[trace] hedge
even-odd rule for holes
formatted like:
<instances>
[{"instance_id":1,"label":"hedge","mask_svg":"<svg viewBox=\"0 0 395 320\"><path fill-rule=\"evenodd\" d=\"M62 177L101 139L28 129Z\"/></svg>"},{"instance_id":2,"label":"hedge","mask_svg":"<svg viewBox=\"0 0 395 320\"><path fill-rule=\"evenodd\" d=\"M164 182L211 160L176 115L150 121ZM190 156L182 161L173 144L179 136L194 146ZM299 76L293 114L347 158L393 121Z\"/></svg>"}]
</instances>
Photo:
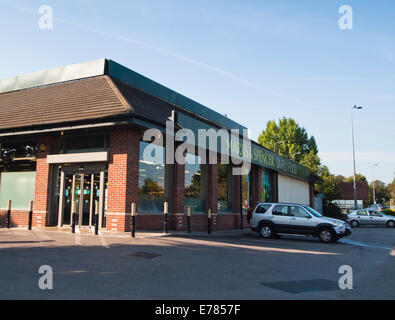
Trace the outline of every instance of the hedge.
<instances>
[{"instance_id":1,"label":"hedge","mask_svg":"<svg viewBox=\"0 0 395 320\"><path fill-rule=\"evenodd\" d=\"M383 213L387 215L391 215L395 216L395 210L391 209L385 209L381 211Z\"/></svg>"}]
</instances>

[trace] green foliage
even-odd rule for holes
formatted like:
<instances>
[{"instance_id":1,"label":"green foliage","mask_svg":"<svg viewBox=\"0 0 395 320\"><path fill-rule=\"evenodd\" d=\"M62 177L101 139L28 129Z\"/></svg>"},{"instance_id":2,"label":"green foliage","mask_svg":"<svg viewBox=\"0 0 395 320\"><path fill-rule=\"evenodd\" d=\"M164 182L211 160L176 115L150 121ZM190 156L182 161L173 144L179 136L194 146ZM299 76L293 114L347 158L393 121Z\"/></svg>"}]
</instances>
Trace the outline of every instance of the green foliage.
<instances>
[{"instance_id":1,"label":"green foliage","mask_svg":"<svg viewBox=\"0 0 395 320\"><path fill-rule=\"evenodd\" d=\"M390 200L391 196L391 192L384 182L377 180L374 182L375 188L376 202L379 203L385 203ZM373 181L369 186L369 198L368 202L371 204L375 203L374 202L373 191Z\"/></svg>"},{"instance_id":2,"label":"green foliage","mask_svg":"<svg viewBox=\"0 0 395 320\"><path fill-rule=\"evenodd\" d=\"M395 177L393 181L393 182L387 185L387 190L389 191L390 195L391 198L394 199L395 199Z\"/></svg>"},{"instance_id":3,"label":"green foliage","mask_svg":"<svg viewBox=\"0 0 395 320\"><path fill-rule=\"evenodd\" d=\"M327 201L326 200L323 204L324 217L325 216L334 218L338 218L342 216L342 212L340 208L335 204L331 202Z\"/></svg>"},{"instance_id":4,"label":"green foliage","mask_svg":"<svg viewBox=\"0 0 395 320\"><path fill-rule=\"evenodd\" d=\"M322 183L316 184L315 189L320 191L320 193L324 195L323 202L323 215L330 217L337 217L341 214L341 210L337 205L332 203L332 201L340 198L340 194L338 190L338 185L339 179L335 175L330 173L328 166L319 166L317 172L318 176L324 181Z\"/></svg>"},{"instance_id":5,"label":"green foliage","mask_svg":"<svg viewBox=\"0 0 395 320\"><path fill-rule=\"evenodd\" d=\"M339 198L338 185L340 179L334 175L330 173L328 167L322 165L318 153L318 148L314 136L309 136L305 129L297 124L294 119L284 117L278 120L278 125L274 120L267 122L266 129L262 131L258 138L258 143L282 156L295 161L311 169L313 173L320 177L324 182L316 184L315 189L324 194L323 203L323 207L324 215L334 217L340 215L341 211L339 207L331 202L332 201ZM341 181L345 178L341 176Z\"/></svg>"},{"instance_id":6,"label":"green foliage","mask_svg":"<svg viewBox=\"0 0 395 320\"><path fill-rule=\"evenodd\" d=\"M284 117L279 120L278 124L274 121L267 121L266 129L262 131L258 138L258 143L270 150L280 155L309 167L314 172L316 172L320 164L320 160L318 156L318 149L314 136L309 137L305 129L297 124L294 119Z\"/></svg>"},{"instance_id":7,"label":"green foliage","mask_svg":"<svg viewBox=\"0 0 395 320\"><path fill-rule=\"evenodd\" d=\"M317 171L318 176L323 180L323 183L316 184L315 189L320 191L320 193L325 195L324 201L325 200L329 202L340 198L340 194L338 190L338 183L339 183L336 176L335 175L330 173L329 168L326 166L320 166Z\"/></svg>"},{"instance_id":8,"label":"green foliage","mask_svg":"<svg viewBox=\"0 0 395 320\"><path fill-rule=\"evenodd\" d=\"M367 178L361 174L357 173L356 176L356 180L357 184L359 182L364 182L368 183ZM344 179L343 181L346 182L352 182L354 181L354 177L352 176L349 177Z\"/></svg>"},{"instance_id":9,"label":"green foliage","mask_svg":"<svg viewBox=\"0 0 395 320\"><path fill-rule=\"evenodd\" d=\"M382 210L382 212L383 214L395 216L395 210L389 209L386 209Z\"/></svg>"}]
</instances>

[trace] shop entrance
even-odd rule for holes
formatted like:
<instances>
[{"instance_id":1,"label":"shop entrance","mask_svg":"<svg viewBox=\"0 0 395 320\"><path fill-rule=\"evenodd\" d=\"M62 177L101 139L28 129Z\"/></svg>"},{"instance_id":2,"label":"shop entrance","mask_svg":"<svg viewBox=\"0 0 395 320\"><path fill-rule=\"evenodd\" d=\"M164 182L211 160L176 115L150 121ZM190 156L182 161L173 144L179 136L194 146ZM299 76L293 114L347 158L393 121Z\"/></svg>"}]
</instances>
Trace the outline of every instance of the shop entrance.
<instances>
[{"instance_id":1,"label":"shop entrance","mask_svg":"<svg viewBox=\"0 0 395 320\"><path fill-rule=\"evenodd\" d=\"M106 186L105 181L106 171L104 167L98 166L70 166L64 165L60 167L59 186L58 222L58 226L71 225L72 205L75 202L75 211L77 218L76 225L90 227L94 225L95 213L95 204L98 203L99 209L99 227L105 227L105 202Z\"/></svg>"}]
</instances>

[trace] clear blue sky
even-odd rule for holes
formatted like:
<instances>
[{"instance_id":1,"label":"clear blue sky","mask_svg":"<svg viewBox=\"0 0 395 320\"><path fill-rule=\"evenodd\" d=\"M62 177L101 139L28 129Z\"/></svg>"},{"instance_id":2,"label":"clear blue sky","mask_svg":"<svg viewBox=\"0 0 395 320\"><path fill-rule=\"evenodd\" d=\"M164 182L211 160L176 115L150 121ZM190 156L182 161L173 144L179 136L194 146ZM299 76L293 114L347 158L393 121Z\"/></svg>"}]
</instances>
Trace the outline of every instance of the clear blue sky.
<instances>
[{"instance_id":1,"label":"clear blue sky","mask_svg":"<svg viewBox=\"0 0 395 320\"><path fill-rule=\"evenodd\" d=\"M226 0L204 1L159 0L130 1L70 0L66 1L0 0L0 30L1 46L0 79L48 68L103 58L110 58L228 116L251 129L252 138L256 139L268 120L277 119L283 116L292 117L311 134L316 137L322 161L336 174L352 175L350 110L355 103L365 108L355 113L357 170L372 180L372 165L378 162L374 177L388 183L394 178L395 166L395 1L310 0L236 1ZM40 30L38 8L44 4L52 6L54 13L54 30ZM353 30L342 30L338 28L339 7L345 3L353 7Z\"/></svg>"}]
</instances>

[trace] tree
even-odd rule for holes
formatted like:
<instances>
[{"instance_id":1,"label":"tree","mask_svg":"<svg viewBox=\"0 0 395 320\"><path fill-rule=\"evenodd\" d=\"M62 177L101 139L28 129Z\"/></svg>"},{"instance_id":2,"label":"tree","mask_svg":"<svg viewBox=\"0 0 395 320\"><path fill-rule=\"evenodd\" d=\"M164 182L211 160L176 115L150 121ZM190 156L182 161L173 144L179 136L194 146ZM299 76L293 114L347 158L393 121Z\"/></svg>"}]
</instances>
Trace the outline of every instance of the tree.
<instances>
[{"instance_id":1,"label":"tree","mask_svg":"<svg viewBox=\"0 0 395 320\"><path fill-rule=\"evenodd\" d=\"M374 180L376 202L382 204L383 204L390 200L391 196L391 193L387 186L386 186L384 182L377 180L375 182ZM373 182L371 182L369 186L369 203L372 204L374 203L373 190Z\"/></svg>"},{"instance_id":2,"label":"tree","mask_svg":"<svg viewBox=\"0 0 395 320\"><path fill-rule=\"evenodd\" d=\"M328 167L322 165L318 153L318 148L314 136L309 136L305 129L298 124L294 119L284 117L278 120L278 125L274 120L267 122L266 129L262 131L258 138L258 143L270 150L280 155L297 162L309 168L315 174L324 182L316 184L315 189L324 195L323 202L323 207L324 215L331 216L335 216L341 213L340 209L331 201L339 198L338 185L339 181L338 177L330 173ZM343 180L343 175L340 180Z\"/></svg>"},{"instance_id":3,"label":"tree","mask_svg":"<svg viewBox=\"0 0 395 320\"><path fill-rule=\"evenodd\" d=\"M395 199L395 177L392 182L393 183L391 183L387 185L387 189L390 194L391 199Z\"/></svg>"},{"instance_id":4,"label":"tree","mask_svg":"<svg viewBox=\"0 0 395 320\"><path fill-rule=\"evenodd\" d=\"M347 177L345 177L342 175L337 175L335 178L337 184L341 183L339 182L344 182L346 178Z\"/></svg>"},{"instance_id":5,"label":"tree","mask_svg":"<svg viewBox=\"0 0 395 320\"><path fill-rule=\"evenodd\" d=\"M333 217L338 216L341 212L340 208L336 205L332 203L332 201L340 198L340 194L338 190L338 186L339 182L338 176L331 174L328 167L323 165L318 168L317 172L318 176L324 181L322 183L316 184L315 189L319 191L320 193L324 195L323 202L323 212L325 216L329 216Z\"/></svg>"},{"instance_id":6,"label":"tree","mask_svg":"<svg viewBox=\"0 0 395 320\"><path fill-rule=\"evenodd\" d=\"M367 178L361 174L357 173L356 174L356 180L357 184L359 182L363 182L368 183ZM350 177L344 179L344 182L353 182L354 180L354 176L350 176Z\"/></svg>"},{"instance_id":7,"label":"tree","mask_svg":"<svg viewBox=\"0 0 395 320\"><path fill-rule=\"evenodd\" d=\"M289 159L293 160L306 166L316 173L321 163L320 159L318 156L318 148L314 136L309 136L304 128L299 126L294 119L284 117L279 120L278 124L274 121L268 121L266 125L266 129L262 131L258 138L258 143L270 150Z\"/></svg>"}]
</instances>

